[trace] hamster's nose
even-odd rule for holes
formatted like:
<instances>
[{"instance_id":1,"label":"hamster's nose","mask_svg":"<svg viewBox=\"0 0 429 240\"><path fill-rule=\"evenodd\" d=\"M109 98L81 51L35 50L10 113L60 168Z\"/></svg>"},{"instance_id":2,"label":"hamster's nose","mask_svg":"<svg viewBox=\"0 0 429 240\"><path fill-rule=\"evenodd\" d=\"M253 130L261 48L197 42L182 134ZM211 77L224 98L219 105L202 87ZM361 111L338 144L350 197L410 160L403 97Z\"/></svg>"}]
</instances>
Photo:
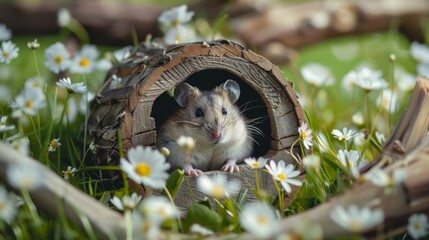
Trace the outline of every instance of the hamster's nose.
<instances>
[{"instance_id":1,"label":"hamster's nose","mask_svg":"<svg viewBox=\"0 0 429 240\"><path fill-rule=\"evenodd\" d=\"M221 130L218 128L214 129L213 129L211 133L212 138L215 139L219 139L221 136Z\"/></svg>"}]
</instances>

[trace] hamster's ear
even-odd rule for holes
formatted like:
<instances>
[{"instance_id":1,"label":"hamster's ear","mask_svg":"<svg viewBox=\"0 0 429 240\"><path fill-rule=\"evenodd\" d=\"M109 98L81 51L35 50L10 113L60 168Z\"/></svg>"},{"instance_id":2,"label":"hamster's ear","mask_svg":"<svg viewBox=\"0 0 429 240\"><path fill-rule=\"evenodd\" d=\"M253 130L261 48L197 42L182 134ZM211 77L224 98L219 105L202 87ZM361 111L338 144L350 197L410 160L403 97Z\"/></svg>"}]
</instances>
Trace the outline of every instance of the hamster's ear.
<instances>
[{"instance_id":1,"label":"hamster's ear","mask_svg":"<svg viewBox=\"0 0 429 240\"><path fill-rule=\"evenodd\" d=\"M233 80L229 79L225 82L225 83L221 85L221 88L228 92L228 95L232 104L234 104L238 99L240 95L240 88L238 83Z\"/></svg>"},{"instance_id":2,"label":"hamster's ear","mask_svg":"<svg viewBox=\"0 0 429 240\"><path fill-rule=\"evenodd\" d=\"M174 90L174 96L177 103L182 107L186 107L188 103L188 100L191 94L194 90L194 88L190 85L187 83L180 83Z\"/></svg>"}]
</instances>

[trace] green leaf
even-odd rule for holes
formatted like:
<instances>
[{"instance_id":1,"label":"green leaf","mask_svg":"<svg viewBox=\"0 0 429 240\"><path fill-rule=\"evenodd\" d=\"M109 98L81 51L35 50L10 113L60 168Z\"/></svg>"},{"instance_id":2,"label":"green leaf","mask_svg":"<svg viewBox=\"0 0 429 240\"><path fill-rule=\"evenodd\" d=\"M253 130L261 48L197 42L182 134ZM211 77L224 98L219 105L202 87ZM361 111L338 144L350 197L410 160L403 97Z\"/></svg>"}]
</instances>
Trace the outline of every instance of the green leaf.
<instances>
[{"instance_id":1,"label":"green leaf","mask_svg":"<svg viewBox=\"0 0 429 240\"><path fill-rule=\"evenodd\" d=\"M174 197L182 183L184 179L184 172L178 169L177 169L171 173L167 181L166 186L172 197Z\"/></svg>"},{"instance_id":2,"label":"green leaf","mask_svg":"<svg viewBox=\"0 0 429 240\"><path fill-rule=\"evenodd\" d=\"M191 206L185 219L183 223L183 224L185 231L188 231L190 226L195 223L197 223L202 226L210 229L214 231L219 231L221 228L222 221L222 217L215 211L204 205L197 203L196 203Z\"/></svg>"}]
</instances>

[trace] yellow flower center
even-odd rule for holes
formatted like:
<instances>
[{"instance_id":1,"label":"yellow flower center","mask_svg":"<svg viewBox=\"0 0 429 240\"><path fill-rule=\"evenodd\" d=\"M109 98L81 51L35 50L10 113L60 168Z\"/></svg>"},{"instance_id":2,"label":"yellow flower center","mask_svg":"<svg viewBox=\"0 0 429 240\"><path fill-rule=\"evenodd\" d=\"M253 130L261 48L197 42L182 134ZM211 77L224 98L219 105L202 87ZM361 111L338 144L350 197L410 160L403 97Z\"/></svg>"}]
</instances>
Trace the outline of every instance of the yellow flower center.
<instances>
[{"instance_id":1,"label":"yellow flower center","mask_svg":"<svg viewBox=\"0 0 429 240\"><path fill-rule=\"evenodd\" d=\"M255 168L260 167L260 163L258 162L253 162L252 164L252 168L253 167Z\"/></svg>"},{"instance_id":2,"label":"yellow flower center","mask_svg":"<svg viewBox=\"0 0 429 240\"><path fill-rule=\"evenodd\" d=\"M212 192L213 197L218 198L218 199L223 197L225 195L225 191L224 187L218 185L218 186L213 187Z\"/></svg>"},{"instance_id":3,"label":"yellow flower center","mask_svg":"<svg viewBox=\"0 0 429 240\"><path fill-rule=\"evenodd\" d=\"M301 131L300 137L302 138L300 139L306 139L307 137L307 135L305 131Z\"/></svg>"},{"instance_id":4,"label":"yellow flower center","mask_svg":"<svg viewBox=\"0 0 429 240\"><path fill-rule=\"evenodd\" d=\"M63 60L64 59L60 56L55 56L54 58L54 62L57 64L61 64Z\"/></svg>"},{"instance_id":5,"label":"yellow flower center","mask_svg":"<svg viewBox=\"0 0 429 240\"><path fill-rule=\"evenodd\" d=\"M146 234L147 233L149 232L150 228L150 223L146 222L145 222L141 224L141 229L142 233Z\"/></svg>"},{"instance_id":6,"label":"yellow flower center","mask_svg":"<svg viewBox=\"0 0 429 240\"><path fill-rule=\"evenodd\" d=\"M171 23L174 27L175 26L179 25L180 21L177 19L175 19L171 21Z\"/></svg>"},{"instance_id":7,"label":"yellow flower center","mask_svg":"<svg viewBox=\"0 0 429 240\"><path fill-rule=\"evenodd\" d=\"M158 210L158 214L161 216L167 216L167 212L165 208L161 208Z\"/></svg>"},{"instance_id":8,"label":"yellow flower center","mask_svg":"<svg viewBox=\"0 0 429 240\"><path fill-rule=\"evenodd\" d=\"M49 145L53 148L57 148L58 146L58 141L56 140L52 140L51 144ZM67 171L69 171L68 169Z\"/></svg>"},{"instance_id":9,"label":"yellow flower center","mask_svg":"<svg viewBox=\"0 0 429 240\"><path fill-rule=\"evenodd\" d=\"M151 168L148 164L144 163L140 163L135 166L135 171L138 175L143 176L149 176L151 173Z\"/></svg>"},{"instance_id":10,"label":"yellow flower center","mask_svg":"<svg viewBox=\"0 0 429 240\"><path fill-rule=\"evenodd\" d=\"M91 61L87 58L83 58L79 61L79 65L83 67L89 67L91 65Z\"/></svg>"},{"instance_id":11,"label":"yellow flower center","mask_svg":"<svg viewBox=\"0 0 429 240\"><path fill-rule=\"evenodd\" d=\"M2 55L5 59L6 58L9 56L9 53L7 52L3 52Z\"/></svg>"},{"instance_id":12,"label":"yellow flower center","mask_svg":"<svg viewBox=\"0 0 429 240\"><path fill-rule=\"evenodd\" d=\"M354 219L352 220L351 221L349 227L351 231L352 231L356 232L361 230L362 226L361 221L357 220L359 219Z\"/></svg>"},{"instance_id":13,"label":"yellow flower center","mask_svg":"<svg viewBox=\"0 0 429 240\"><path fill-rule=\"evenodd\" d=\"M280 181L285 181L287 179L286 175L285 175L282 173L276 175L278 179L282 180Z\"/></svg>"},{"instance_id":14,"label":"yellow flower center","mask_svg":"<svg viewBox=\"0 0 429 240\"><path fill-rule=\"evenodd\" d=\"M414 225L413 225L415 230L420 231L421 227L422 226L418 223L414 223Z\"/></svg>"},{"instance_id":15,"label":"yellow flower center","mask_svg":"<svg viewBox=\"0 0 429 240\"><path fill-rule=\"evenodd\" d=\"M352 161L351 163L348 159L347 161L346 159L347 167L351 169L354 167Z\"/></svg>"},{"instance_id":16,"label":"yellow flower center","mask_svg":"<svg viewBox=\"0 0 429 240\"><path fill-rule=\"evenodd\" d=\"M33 106L33 102L30 100L26 100L24 104L24 107L27 108L31 109Z\"/></svg>"},{"instance_id":17,"label":"yellow flower center","mask_svg":"<svg viewBox=\"0 0 429 240\"><path fill-rule=\"evenodd\" d=\"M266 216L260 215L259 214L256 219L258 223L262 225L266 225L268 222L268 220Z\"/></svg>"}]
</instances>

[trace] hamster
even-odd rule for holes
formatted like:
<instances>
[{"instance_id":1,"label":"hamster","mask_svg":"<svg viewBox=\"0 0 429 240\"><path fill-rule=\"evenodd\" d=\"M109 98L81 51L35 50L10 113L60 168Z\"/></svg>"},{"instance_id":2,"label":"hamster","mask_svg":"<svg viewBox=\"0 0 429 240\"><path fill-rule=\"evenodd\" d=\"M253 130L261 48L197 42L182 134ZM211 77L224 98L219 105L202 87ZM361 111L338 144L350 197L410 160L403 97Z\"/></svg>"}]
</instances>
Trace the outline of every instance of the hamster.
<instances>
[{"instance_id":1,"label":"hamster","mask_svg":"<svg viewBox=\"0 0 429 240\"><path fill-rule=\"evenodd\" d=\"M180 108L168 118L158 131L157 146L160 150L163 146L171 151L166 160L171 164L171 169L183 169L186 175L193 176L197 176L202 175L203 171L221 169L227 172L238 172L239 168L236 164L252 154L253 144L251 132L244 117L235 103L238 99L240 95L240 88L237 82L232 80L228 80L211 91L201 91L197 88L192 86L187 83L182 83L175 88L174 93L175 100L179 104ZM190 154L185 156L183 149L178 145L176 141L181 136L187 136L192 137L195 141L195 145L193 150Z\"/></svg>"}]
</instances>

